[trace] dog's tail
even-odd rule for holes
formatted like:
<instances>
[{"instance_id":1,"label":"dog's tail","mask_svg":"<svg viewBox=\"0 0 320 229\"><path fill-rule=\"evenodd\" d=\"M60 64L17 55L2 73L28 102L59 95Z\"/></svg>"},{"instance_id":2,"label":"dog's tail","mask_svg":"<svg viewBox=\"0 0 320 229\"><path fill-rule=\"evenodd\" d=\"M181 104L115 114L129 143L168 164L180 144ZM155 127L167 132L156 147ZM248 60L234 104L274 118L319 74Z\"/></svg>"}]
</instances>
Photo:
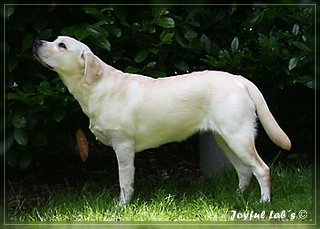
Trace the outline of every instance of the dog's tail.
<instances>
[{"instance_id":1,"label":"dog's tail","mask_svg":"<svg viewBox=\"0 0 320 229\"><path fill-rule=\"evenodd\" d=\"M272 141L277 145L282 148L286 150L290 150L291 148L291 142L287 135L284 132L280 127L274 118L270 111L262 94L256 86L251 82L250 81L245 79L245 82L247 90L251 98L255 105L259 119L266 132Z\"/></svg>"}]
</instances>

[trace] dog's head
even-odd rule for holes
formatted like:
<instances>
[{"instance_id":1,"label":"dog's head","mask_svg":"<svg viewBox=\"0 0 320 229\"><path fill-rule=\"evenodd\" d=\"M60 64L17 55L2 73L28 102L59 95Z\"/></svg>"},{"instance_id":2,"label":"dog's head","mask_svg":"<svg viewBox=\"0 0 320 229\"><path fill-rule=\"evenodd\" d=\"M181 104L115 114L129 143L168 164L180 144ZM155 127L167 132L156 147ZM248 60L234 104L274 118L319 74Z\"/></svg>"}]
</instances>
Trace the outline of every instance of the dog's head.
<instances>
[{"instance_id":1,"label":"dog's head","mask_svg":"<svg viewBox=\"0 0 320 229\"><path fill-rule=\"evenodd\" d=\"M102 72L101 60L98 59L85 44L82 43L73 38L65 36L60 36L52 42L42 40L38 40L34 42L33 48L33 52L36 58L45 66L52 70L57 72L60 76L64 78L78 76L84 77L85 82L90 85L101 76Z\"/></svg>"}]
</instances>

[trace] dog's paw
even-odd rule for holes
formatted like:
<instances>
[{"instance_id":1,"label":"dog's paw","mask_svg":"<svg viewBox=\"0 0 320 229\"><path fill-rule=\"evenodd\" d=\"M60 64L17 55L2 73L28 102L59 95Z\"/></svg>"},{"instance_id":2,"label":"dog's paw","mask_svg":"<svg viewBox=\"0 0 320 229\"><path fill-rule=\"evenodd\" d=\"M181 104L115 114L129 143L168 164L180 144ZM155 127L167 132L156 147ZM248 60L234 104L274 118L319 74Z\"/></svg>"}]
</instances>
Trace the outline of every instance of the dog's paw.
<instances>
[{"instance_id":1,"label":"dog's paw","mask_svg":"<svg viewBox=\"0 0 320 229\"><path fill-rule=\"evenodd\" d=\"M260 203L270 203L271 201L271 197L268 195L262 195L260 201Z\"/></svg>"}]
</instances>

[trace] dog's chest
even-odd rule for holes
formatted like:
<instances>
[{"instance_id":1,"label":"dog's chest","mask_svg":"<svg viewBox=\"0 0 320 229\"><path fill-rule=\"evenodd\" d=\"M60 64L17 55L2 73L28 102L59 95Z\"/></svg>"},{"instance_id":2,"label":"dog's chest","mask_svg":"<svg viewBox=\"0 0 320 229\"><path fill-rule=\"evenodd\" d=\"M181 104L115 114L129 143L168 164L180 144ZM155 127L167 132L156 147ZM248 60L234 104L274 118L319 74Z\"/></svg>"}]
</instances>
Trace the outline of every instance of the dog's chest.
<instances>
[{"instance_id":1,"label":"dog's chest","mask_svg":"<svg viewBox=\"0 0 320 229\"><path fill-rule=\"evenodd\" d=\"M101 142L106 145L111 146L111 142L108 136L108 131L106 130L102 130L99 126L94 124L91 121L90 124L89 128L94 135L95 135L96 139L100 141Z\"/></svg>"}]
</instances>

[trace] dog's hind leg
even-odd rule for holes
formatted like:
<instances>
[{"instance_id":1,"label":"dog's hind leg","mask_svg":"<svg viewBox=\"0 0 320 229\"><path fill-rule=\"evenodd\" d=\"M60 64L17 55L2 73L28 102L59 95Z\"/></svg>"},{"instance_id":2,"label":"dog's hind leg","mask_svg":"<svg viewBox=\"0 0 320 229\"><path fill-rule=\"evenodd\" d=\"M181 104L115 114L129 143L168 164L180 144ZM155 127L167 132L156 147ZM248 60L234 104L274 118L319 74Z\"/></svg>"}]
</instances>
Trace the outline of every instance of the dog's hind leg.
<instances>
[{"instance_id":1,"label":"dog's hind leg","mask_svg":"<svg viewBox=\"0 0 320 229\"><path fill-rule=\"evenodd\" d=\"M223 151L236 170L238 175L239 180L238 191L242 193L249 187L251 181L252 175L252 173L250 169L245 165L242 162L234 153L229 147L222 137L218 134L217 133L213 133L213 135L216 141L219 146Z\"/></svg>"},{"instance_id":2,"label":"dog's hind leg","mask_svg":"<svg viewBox=\"0 0 320 229\"><path fill-rule=\"evenodd\" d=\"M245 133L251 133L245 130L241 132L241 130L244 126L241 128L239 128L238 131L232 132L232 134L224 135L223 137L228 146L246 167L250 169L258 181L261 191L261 202L269 202L271 198L270 195L270 179L269 168L263 161L258 154L255 148L254 142L254 138L253 134L248 136L249 135Z\"/></svg>"}]
</instances>

